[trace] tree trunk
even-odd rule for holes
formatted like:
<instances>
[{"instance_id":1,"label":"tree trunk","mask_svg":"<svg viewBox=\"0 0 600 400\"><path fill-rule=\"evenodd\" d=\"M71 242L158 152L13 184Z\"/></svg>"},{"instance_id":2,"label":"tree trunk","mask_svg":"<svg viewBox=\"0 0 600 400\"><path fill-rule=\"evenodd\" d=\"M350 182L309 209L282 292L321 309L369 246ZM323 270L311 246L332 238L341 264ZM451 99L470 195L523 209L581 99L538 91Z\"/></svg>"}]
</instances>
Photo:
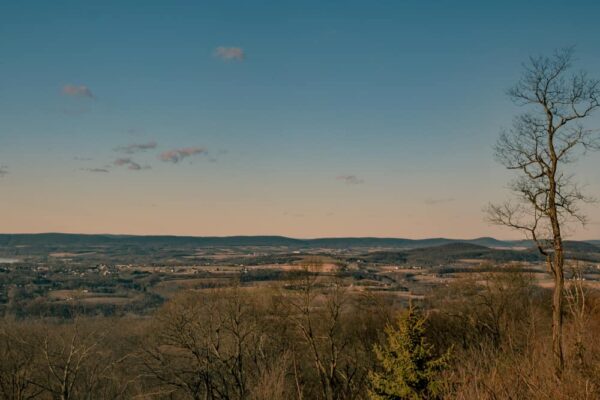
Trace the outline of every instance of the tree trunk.
<instances>
[{"instance_id":1,"label":"tree trunk","mask_svg":"<svg viewBox=\"0 0 600 400\"><path fill-rule=\"evenodd\" d=\"M555 130L552 124L553 119L552 115L547 110L549 118L548 145L552 162L548 177L549 181L548 211L553 235L552 242L554 251L553 258L553 263L554 288L552 304L552 347L555 376L560 382L564 368L563 339L562 331L563 323L562 309L564 284L564 252L560 222L558 209L556 201L558 187L556 179L558 167L558 157L554 145L554 138Z\"/></svg>"},{"instance_id":2,"label":"tree trunk","mask_svg":"<svg viewBox=\"0 0 600 400\"><path fill-rule=\"evenodd\" d=\"M554 280L554 287L552 303L552 347L554 366L554 372L557 380L561 380L564 367L563 342L562 327L563 329L563 318L562 309L564 285L564 251L560 224L556 201L556 183L555 179L556 163L554 161L553 168L554 173L551 175L549 203L550 209L550 215L553 237L553 248L554 252L552 256L553 259L551 264ZM552 146L551 153L554 159L554 151Z\"/></svg>"},{"instance_id":3,"label":"tree trunk","mask_svg":"<svg viewBox=\"0 0 600 400\"><path fill-rule=\"evenodd\" d=\"M552 306L552 348L553 354L555 375L557 379L561 379L564 368L563 341L562 329L563 323L562 305L563 301L564 279L564 258L562 246L562 242L560 240L557 246L555 244L554 265L553 271L554 277L554 288Z\"/></svg>"}]
</instances>

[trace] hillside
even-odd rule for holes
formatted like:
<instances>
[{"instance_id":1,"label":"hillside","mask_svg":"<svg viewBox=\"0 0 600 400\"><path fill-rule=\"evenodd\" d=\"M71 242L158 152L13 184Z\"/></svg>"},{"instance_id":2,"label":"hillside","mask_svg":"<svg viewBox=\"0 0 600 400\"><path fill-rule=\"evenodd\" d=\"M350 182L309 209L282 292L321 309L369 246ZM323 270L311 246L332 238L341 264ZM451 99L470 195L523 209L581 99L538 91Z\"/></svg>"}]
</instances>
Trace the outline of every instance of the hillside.
<instances>
[{"instance_id":1,"label":"hillside","mask_svg":"<svg viewBox=\"0 0 600 400\"><path fill-rule=\"evenodd\" d=\"M357 258L367 262L379 263L383 264L390 263L421 265L436 265L455 262L462 259L466 259L489 260L498 262L513 261L536 261L540 260L540 256L533 250L500 250L466 242L456 242L437 246L408 250L400 252L386 251L378 251L365 254Z\"/></svg>"},{"instance_id":2,"label":"hillside","mask_svg":"<svg viewBox=\"0 0 600 400\"><path fill-rule=\"evenodd\" d=\"M40 246L62 247L83 246L132 245L146 247L164 246L223 247L257 246L301 248L347 248L370 247L409 249L422 248L457 243L478 245L488 247L500 247L505 248L522 247L528 243L523 241L503 241L488 237L462 240L463 239L434 238L418 239L363 237L354 237L299 239L280 236L226 236L222 237L166 236L151 236L90 234L40 233L42 234L0 234L0 246L27 246L31 247ZM595 246L590 242L569 242L584 246Z\"/></svg>"}]
</instances>

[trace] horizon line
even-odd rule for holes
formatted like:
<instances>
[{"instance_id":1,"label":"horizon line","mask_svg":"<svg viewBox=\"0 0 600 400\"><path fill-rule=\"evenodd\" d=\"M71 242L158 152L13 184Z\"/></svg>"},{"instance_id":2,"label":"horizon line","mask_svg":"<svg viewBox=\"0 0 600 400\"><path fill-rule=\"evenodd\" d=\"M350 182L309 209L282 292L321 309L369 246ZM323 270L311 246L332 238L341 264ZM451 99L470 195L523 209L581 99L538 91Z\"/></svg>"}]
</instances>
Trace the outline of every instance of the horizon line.
<instances>
[{"instance_id":1,"label":"horizon line","mask_svg":"<svg viewBox=\"0 0 600 400\"><path fill-rule=\"evenodd\" d=\"M22 232L18 233L10 232L0 232L0 235L49 235L53 234L60 235L101 236L119 236L142 237L169 237L192 238L222 238L220 239L242 237L248 238L259 237L273 237L297 240L311 240L334 239L363 239L398 240L410 240L414 241L425 240L442 240L469 241L481 239L490 239L507 242L529 241L533 240L528 238L506 239L501 239L491 236L480 236L469 238L464 238L436 236L415 238L405 237L377 236L325 236L303 237L297 237L280 234L244 234L222 235L194 235L172 234L154 234L106 233L56 232L58 231L44 231L40 232ZM600 239L587 238L585 239L567 239L563 241L600 241Z\"/></svg>"}]
</instances>

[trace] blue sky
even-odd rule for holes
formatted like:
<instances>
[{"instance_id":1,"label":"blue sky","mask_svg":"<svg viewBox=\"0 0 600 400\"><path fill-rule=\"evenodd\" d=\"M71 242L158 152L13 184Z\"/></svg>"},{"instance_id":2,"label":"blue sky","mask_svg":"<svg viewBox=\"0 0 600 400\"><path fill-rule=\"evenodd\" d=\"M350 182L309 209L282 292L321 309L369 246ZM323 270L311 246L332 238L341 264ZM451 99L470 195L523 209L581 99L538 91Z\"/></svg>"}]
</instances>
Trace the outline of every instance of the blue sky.
<instances>
[{"instance_id":1,"label":"blue sky","mask_svg":"<svg viewBox=\"0 0 600 400\"><path fill-rule=\"evenodd\" d=\"M31 1L0 4L0 164L7 172L0 180L0 232L52 231L216 235L239 234L281 234L304 237L335 236L471 237L485 235L512 237L512 233L486 225L481 209L489 202L509 196L505 188L510 175L494 162L491 148L498 134L518 111L504 93L518 79L523 61L531 54L547 54L557 47L577 45L578 66L600 76L600 29L597 23L600 5L592 1L469 2L449 1L330 2L242 1L235 2ZM578 175L591 193L600 197L599 155L592 155L577 166ZM594 205L587 210L592 222L586 229L573 232L576 237L600 237L600 213ZM161 161L160 153L184 149L181 162ZM128 145L155 143L153 147L130 154L115 149ZM117 159L129 160L116 166Z\"/></svg>"}]
</instances>

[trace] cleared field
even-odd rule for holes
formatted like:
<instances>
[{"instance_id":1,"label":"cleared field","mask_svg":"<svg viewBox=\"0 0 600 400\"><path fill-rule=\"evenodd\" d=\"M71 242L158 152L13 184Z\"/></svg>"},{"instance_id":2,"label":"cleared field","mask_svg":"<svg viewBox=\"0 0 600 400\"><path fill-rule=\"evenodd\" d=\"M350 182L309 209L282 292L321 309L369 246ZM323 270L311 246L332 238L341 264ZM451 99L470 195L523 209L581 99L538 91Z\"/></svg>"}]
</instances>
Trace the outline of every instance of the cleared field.
<instances>
[{"instance_id":1,"label":"cleared field","mask_svg":"<svg viewBox=\"0 0 600 400\"><path fill-rule=\"evenodd\" d=\"M94 252L84 252L80 253L68 252L54 252L49 254L50 257L59 258L69 258L83 256L87 256L94 255L96 254L95 250Z\"/></svg>"},{"instance_id":2,"label":"cleared field","mask_svg":"<svg viewBox=\"0 0 600 400\"><path fill-rule=\"evenodd\" d=\"M133 298L121 295L102 293L89 292L84 290L56 290L48 293L48 298L55 301L67 301L76 300L83 303L94 304L124 304L133 300Z\"/></svg>"}]
</instances>

